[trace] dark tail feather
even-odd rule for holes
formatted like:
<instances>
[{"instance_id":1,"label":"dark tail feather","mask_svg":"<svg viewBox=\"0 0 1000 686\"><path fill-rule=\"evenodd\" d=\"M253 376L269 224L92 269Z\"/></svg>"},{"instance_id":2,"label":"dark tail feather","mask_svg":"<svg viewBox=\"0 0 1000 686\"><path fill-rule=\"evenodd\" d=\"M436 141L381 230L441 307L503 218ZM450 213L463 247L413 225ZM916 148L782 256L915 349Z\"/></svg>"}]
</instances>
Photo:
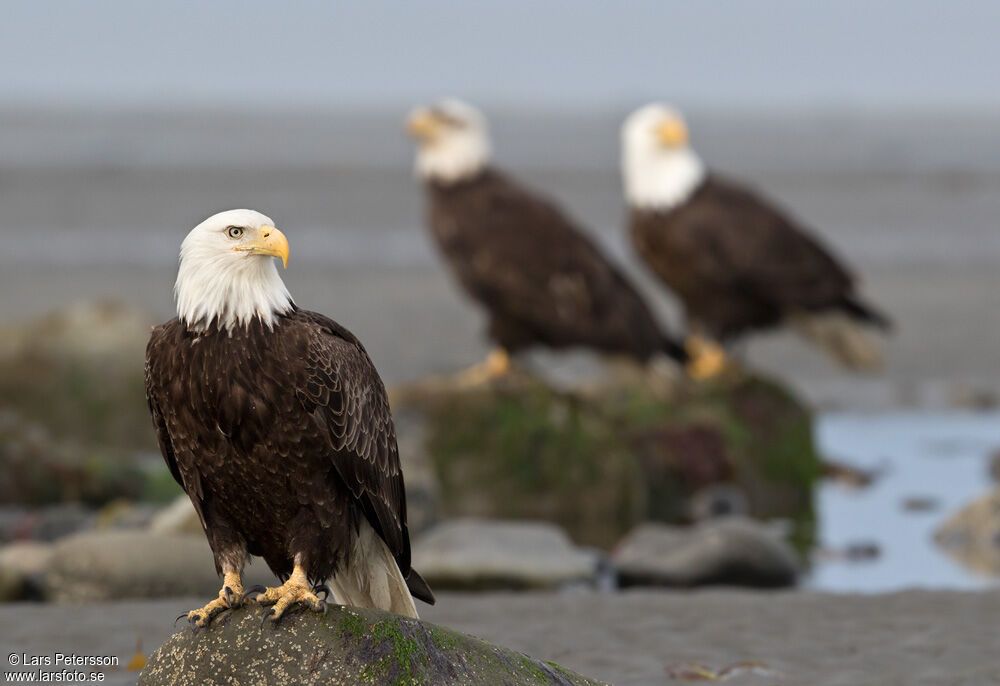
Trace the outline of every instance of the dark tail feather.
<instances>
[{"instance_id":1,"label":"dark tail feather","mask_svg":"<svg viewBox=\"0 0 1000 686\"><path fill-rule=\"evenodd\" d=\"M893 326L893 322L889 317L872 306L862 302L852 295L845 296L841 304L841 308L853 317L859 320L873 325L887 332L892 330Z\"/></svg>"},{"instance_id":2,"label":"dark tail feather","mask_svg":"<svg viewBox=\"0 0 1000 686\"><path fill-rule=\"evenodd\" d=\"M690 358L686 348L682 343L670 336L664 336L662 342L662 352L680 365L684 365L688 362Z\"/></svg>"},{"instance_id":3,"label":"dark tail feather","mask_svg":"<svg viewBox=\"0 0 1000 686\"><path fill-rule=\"evenodd\" d=\"M435 597L429 586L421 576L415 570L411 568L406 578L406 584L412 596L434 606L436 601Z\"/></svg>"}]
</instances>

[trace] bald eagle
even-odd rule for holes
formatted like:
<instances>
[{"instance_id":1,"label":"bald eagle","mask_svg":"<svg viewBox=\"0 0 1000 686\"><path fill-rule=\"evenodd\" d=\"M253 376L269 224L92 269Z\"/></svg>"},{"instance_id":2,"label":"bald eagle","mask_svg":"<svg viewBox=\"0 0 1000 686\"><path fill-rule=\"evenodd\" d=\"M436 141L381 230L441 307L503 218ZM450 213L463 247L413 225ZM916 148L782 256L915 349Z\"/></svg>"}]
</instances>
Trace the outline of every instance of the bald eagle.
<instances>
[{"instance_id":1,"label":"bald eagle","mask_svg":"<svg viewBox=\"0 0 1000 686\"><path fill-rule=\"evenodd\" d=\"M416 617L412 596L433 603L433 594L411 566L404 486L393 423L383 383L361 343L348 330L325 316L297 308L278 274L273 257L288 263L289 243L268 217L246 209L215 214L194 228L182 243L176 287L177 317L153 330L146 354L146 393L163 458L194 504L224 582L218 598L186 615L193 626L205 626L221 611L249 599L272 605L268 616L277 619L294 603L325 610L325 596L331 593L338 603L377 608ZM243 591L241 574L250 555L261 556L284 584L273 588Z\"/></svg>"},{"instance_id":2,"label":"bald eagle","mask_svg":"<svg viewBox=\"0 0 1000 686\"><path fill-rule=\"evenodd\" d=\"M407 119L407 128L418 143L415 171L425 184L430 232L465 292L489 313L488 334L497 347L481 369L485 378L503 374L509 368L509 355L535 345L559 349L579 346L645 363L662 355L675 359L685 359L684 348L663 332L638 292L587 236L553 203L536 195L490 165L490 141L484 117L469 104L449 99L430 107L416 108Z\"/></svg>"},{"instance_id":3,"label":"bald eagle","mask_svg":"<svg viewBox=\"0 0 1000 686\"><path fill-rule=\"evenodd\" d=\"M709 172L688 144L688 131L682 116L669 106L653 103L630 114L622 128L622 171L630 218L630 235L636 251L649 267L682 300L693 335L689 346L701 375L712 375L725 365L721 345L748 332L791 324L849 368L871 370L881 365L880 347L864 328L889 328L889 319L859 297L854 276L815 237L761 196L731 181Z\"/></svg>"}]
</instances>

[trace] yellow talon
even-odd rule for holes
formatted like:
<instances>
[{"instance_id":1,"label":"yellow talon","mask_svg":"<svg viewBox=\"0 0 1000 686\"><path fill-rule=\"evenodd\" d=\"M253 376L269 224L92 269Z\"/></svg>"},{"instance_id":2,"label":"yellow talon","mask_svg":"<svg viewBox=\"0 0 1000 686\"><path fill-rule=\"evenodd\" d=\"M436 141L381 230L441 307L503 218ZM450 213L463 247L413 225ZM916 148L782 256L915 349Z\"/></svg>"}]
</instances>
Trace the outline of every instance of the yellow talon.
<instances>
[{"instance_id":1,"label":"yellow talon","mask_svg":"<svg viewBox=\"0 0 1000 686\"><path fill-rule=\"evenodd\" d=\"M205 628L217 614L239 604L243 596L243 587L240 573L231 571L224 574L223 586L217 597L201 608L188 612L186 616L188 621L197 628Z\"/></svg>"},{"instance_id":2,"label":"yellow talon","mask_svg":"<svg viewBox=\"0 0 1000 686\"><path fill-rule=\"evenodd\" d=\"M318 597L309 584L306 572L301 566L295 565L292 573L286 582L280 586L268 588L262 593L257 596L256 601L262 604L272 604L270 611L264 616L276 621L293 604L300 603L315 611L325 611L326 603Z\"/></svg>"},{"instance_id":3,"label":"yellow talon","mask_svg":"<svg viewBox=\"0 0 1000 686\"><path fill-rule=\"evenodd\" d=\"M691 335L685 344L691 359L687 366L688 375L697 380L705 380L713 378L723 373L730 366L730 362L723 348L716 342L698 335Z\"/></svg>"},{"instance_id":4,"label":"yellow talon","mask_svg":"<svg viewBox=\"0 0 1000 686\"><path fill-rule=\"evenodd\" d=\"M490 352L484 361L465 370L458 375L458 385L470 387L484 384L507 375L512 370L512 361L507 351L501 348L496 348Z\"/></svg>"}]
</instances>

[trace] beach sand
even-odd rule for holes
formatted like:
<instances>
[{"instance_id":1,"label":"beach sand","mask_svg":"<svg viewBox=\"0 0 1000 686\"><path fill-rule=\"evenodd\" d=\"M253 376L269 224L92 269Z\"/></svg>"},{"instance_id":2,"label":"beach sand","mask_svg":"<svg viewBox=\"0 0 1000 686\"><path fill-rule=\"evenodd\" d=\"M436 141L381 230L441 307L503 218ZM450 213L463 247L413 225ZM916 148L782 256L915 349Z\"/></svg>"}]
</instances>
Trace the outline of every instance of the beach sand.
<instances>
[{"instance_id":1,"label":"beach sand","mask_svg":"<svg viewBox=\"0 0 1000 686\"><path fill-rule=\"evenodd\" d=\"M716 671L743 661L757 664L757 673L737 673L725 682L737 686L984 686L1000 683L996 619L1000 614L1000 594L914 591L879 596L833 595L804 592L760 592L723 590L684 593L643 591L599 595L590 592L441 594L434 608L421 607L422 617L562 665L573 670L623 686L685 682L670 679L668 670L696 664ZM117 655L125 665L141 637L147 655L171 634L173 617L205 600L192 598L72 606L19 604L0 606L4 651L40 655L71 651L87 655ZM133 683L135 673L109 673L106 684Z\"/></svg>"}]
</instances>

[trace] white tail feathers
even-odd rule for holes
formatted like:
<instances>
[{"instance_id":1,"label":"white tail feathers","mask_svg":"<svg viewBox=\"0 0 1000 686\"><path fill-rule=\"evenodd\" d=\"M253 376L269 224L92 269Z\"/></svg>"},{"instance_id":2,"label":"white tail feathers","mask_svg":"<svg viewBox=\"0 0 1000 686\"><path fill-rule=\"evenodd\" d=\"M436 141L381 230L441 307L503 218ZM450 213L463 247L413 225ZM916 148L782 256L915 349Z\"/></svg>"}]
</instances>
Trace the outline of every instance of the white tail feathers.
<instances>
[{"instance_id":1,"label":"white tail feathers","mask_svg":"<svg viewBox=\"0 0 1000 686\"><path fill-rule=\"evenodd\" d=\"M378 609L414 618L419 618L412 597L393 556L386 545L366 520L362 519L360 530L350 555L343 566L328 583L338 604Z\"/></svg>"},{"instance_id":2,"label":"white tail feathers","mask_svg":"<svg viewBox=\"0 0 1000 686\"><path fill-rule=\"evenodd\" d=\"M821 314L812 314L800 313L791 317L792 322L803 337L821 346L838 361L849 368L859 371L872 372L880 370L884 364L880 342L864 324L842 312L826 312Z\"/></svg>"}]
</instances>

